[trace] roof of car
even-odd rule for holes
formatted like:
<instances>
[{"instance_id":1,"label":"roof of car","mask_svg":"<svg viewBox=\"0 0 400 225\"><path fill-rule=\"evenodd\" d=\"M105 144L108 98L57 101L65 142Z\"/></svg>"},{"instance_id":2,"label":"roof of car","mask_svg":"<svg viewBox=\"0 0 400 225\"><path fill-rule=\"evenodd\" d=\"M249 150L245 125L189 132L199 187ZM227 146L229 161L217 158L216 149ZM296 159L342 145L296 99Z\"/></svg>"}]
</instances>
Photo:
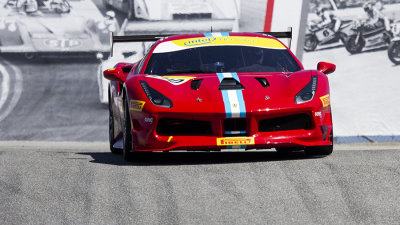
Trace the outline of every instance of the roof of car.
<instances>
[{"instance_id":1,"label":"roof of car","mask_svg":"<svg viewBox=\"0 0 400 225\"><path fill-rule=\"evenodd\" d=\"M181 50L200 47L213 46L247 46L264 48L277 49L288 49L284 44L274 37L269 35L264 34L250 33L239 33L219 32L217 33L189 34L178 35L166 37L159 40L154 49L155 49L153 53L162 53Z\"/></svg>"}]
</instances>

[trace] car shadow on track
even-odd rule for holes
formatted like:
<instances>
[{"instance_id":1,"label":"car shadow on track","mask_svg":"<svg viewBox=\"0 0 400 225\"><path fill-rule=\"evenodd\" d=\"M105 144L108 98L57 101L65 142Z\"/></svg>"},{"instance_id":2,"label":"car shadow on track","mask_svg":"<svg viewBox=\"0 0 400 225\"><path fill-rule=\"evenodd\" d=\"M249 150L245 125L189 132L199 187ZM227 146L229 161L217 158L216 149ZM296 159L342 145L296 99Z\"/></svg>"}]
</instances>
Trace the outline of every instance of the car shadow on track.
<instances>
[{"instance_id":1,"label":"car shadow on track","mask_svg":"<svg viewBox=\"0 0 400 225\"><path fill-rule=\"evenodd\" d=\"M301 160L317 158L320 158L308 156L303 152L280 153L268 151L254 151L250 152L170 152L166 153L162 152L157 152L141 155L130 161L124 161L121 155L104 152L92 152L76 153L78 154L87 155L93 157L92 163L107 164L121 166L159 166L182 165L191 165L214 164L229 164L238 163L261 162L286 161Z\"/></svg>"}]
</instances>

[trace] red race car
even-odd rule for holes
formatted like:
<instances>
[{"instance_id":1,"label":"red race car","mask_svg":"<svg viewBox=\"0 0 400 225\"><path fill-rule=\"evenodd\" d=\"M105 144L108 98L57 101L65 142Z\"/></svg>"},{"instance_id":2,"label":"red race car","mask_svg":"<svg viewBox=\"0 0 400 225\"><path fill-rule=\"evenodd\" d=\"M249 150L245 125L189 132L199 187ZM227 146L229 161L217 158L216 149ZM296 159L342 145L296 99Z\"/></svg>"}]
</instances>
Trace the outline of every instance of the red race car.
<instances>
[{"instance_id":1,"label":"red race car","mask_svg":"<svg viewBox=\"0 0 400 225\"><path fill-rule=\"evenodd\" d=\"M274 148L279 152L302 150L311 155L328 155L332 153L333 145L332 120L330 102L329 82L326 75L335 71L335 65L324 62L318 63L317 70L304 70L302 65L293 54L277 37L291 37L291 32L253 33L213 33L178 35L161 37L153 36L112 36L112 42L143 41L156 41L142 59L135 63L117 63L115 67L104 71L104 77L110 80L109 91L109 137L111 152L116 153L122 151L125 159L131 159L136 153L147 151L192 150L251 149L263 149Z\"/></svg>"}]
</instances>

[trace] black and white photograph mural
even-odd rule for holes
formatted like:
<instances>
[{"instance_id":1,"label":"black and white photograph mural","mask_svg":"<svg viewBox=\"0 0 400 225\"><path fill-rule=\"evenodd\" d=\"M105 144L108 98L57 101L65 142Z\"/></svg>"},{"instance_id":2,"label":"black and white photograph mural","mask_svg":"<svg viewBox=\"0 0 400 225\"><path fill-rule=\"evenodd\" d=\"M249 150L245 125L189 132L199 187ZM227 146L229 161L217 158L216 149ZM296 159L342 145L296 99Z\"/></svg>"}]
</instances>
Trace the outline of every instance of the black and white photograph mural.
<instances>
[{"instance_id":1,"label":"black and white photograph mural","mask_svg":"<svg viewBox=\"0 0 400 225\"><path fill-rule=\"evenodd\" d=\"M17 224L231 224L399 224L400 218L400 103L400 0L0 0L0 225ZM109 81L103 78L103 71L115 67L116 63L137 63L153 43L123 42L114 43L111 57L110 35L149 35L221 32L279 32L292 30L293 39L280 39L302 63L306 72L262 72L242 75L254 82L244 87L259 97L266 110L252 113L273 118L278 114L288 114L277 121L276 126L297 127L303 119L289 120L291 111L284 107L276 113L268 109L272 99L293 99L305 90L304 96L312 96L321 89L319 77L326 81L326 76L309 71L317 69L319 61L336 64L336 69L332 74L333 66L326 63L320 64L319 70L328 74L330 94L312 100L321 104L321 111L310 112L307 105L300 106L298 113L322 118L322 111L330 103L333 119L333 153L326 157L306 155L302 145L294 142L277 149L230 149L206 151L184 151L149 152L130 161L123 160L108 139L114 135L113 127L122 130L124 119L117 107L124 109L123 101L114 102L114 106L109 105ZM192 105L215 100L210 93L220 87L200 78L191 84L187 83L182 95L194 96ZM258 124L254 119L248 123L241 118L226 126L238 128L244 124ZM236 129L231 136L258 136L253 132L244 134ZM266 144L282 141L271 136L264 139ZM144 123L154 123L154 118L143 115ZM282 131L289 137L300 129ZM278 82L284 85L278 94L274 93ZM311 133L304 132L302 139L309 142ZM208 74L203 77L217 80L218 74ZM120 122L114 122L113 113L119 113ZM169 136L167 142L174 142L179 136ZM122 141L113 144L123 144L124 132L117 137ZM119 83L116 88L123 94L123 84ZM164 93L164 88L157 84L158 93ZM306 121L306 127L319 125ZM319 126L322 136L327 127ZM256 93L253 85L258 85L261 91ZM223 90L235 94L241 90ZM197 90L200 84L207 89ZM207 103L207 107L220 106ZM304 88L297 84L304 81Z\"/></svg>"},{"instance_id":2,"label":"black and white photograph mural","mask_svg":"<svg viewBox=\"0 0 400 225\"><path fill-rule=\"evenodd\" d=\"M330 76L332 96L333 120L336 125L335 130L336 136L351 136L367 142L363 137L388 140L397 139L400 134L400 124L397 119L400 109L395 102L400 100L399 96L400 92L397 84L400 82L399 72L400 66L400 47L399 43L400 33L400 0L394 0L388 1L352 0L310 0L304 45L303 63L305 67L314 65L317 60L323 60L333 62L338 66L334 75Z\"/></svg>"}]
</instances>

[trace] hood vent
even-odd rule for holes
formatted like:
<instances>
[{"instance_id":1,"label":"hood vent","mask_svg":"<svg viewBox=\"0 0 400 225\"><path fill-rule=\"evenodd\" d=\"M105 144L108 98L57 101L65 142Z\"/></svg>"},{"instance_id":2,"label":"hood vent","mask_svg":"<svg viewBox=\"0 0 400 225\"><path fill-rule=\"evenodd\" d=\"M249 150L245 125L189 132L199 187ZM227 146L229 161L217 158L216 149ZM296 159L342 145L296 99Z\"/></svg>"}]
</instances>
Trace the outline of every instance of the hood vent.
<instances>
[{"instance_id":1,"label":"hood vent","mask_svg":"<svg viewBox=\"0 0 400 225\"><path fill-rule=\"evenodd\" d=\"M266 78L256 77L255 79L264 87L270 87L270 85Z\"/></svg>"},{"instance_id":2,"label":"hood vent","mask_svg":"<svg viewBox=\"0 0 400 225\"><path fill-rule=\"evenodd\" d=\"M230 90L245 89L243 85L233 78L224 78L221 82L219 88L219 90Z\"/></svg>"},{"instance_id":3,"label":"hood vent","mask_svg":"<svg viewBox=\"0 0 400 225\"><path fill-rule=\"evenodd\" d=\"M199 89L201 84L203 80L204 79L199 79L195 80L192 80L191 85L191 89L196 90L198 90Z\"/></svg>"}]
</instances>

